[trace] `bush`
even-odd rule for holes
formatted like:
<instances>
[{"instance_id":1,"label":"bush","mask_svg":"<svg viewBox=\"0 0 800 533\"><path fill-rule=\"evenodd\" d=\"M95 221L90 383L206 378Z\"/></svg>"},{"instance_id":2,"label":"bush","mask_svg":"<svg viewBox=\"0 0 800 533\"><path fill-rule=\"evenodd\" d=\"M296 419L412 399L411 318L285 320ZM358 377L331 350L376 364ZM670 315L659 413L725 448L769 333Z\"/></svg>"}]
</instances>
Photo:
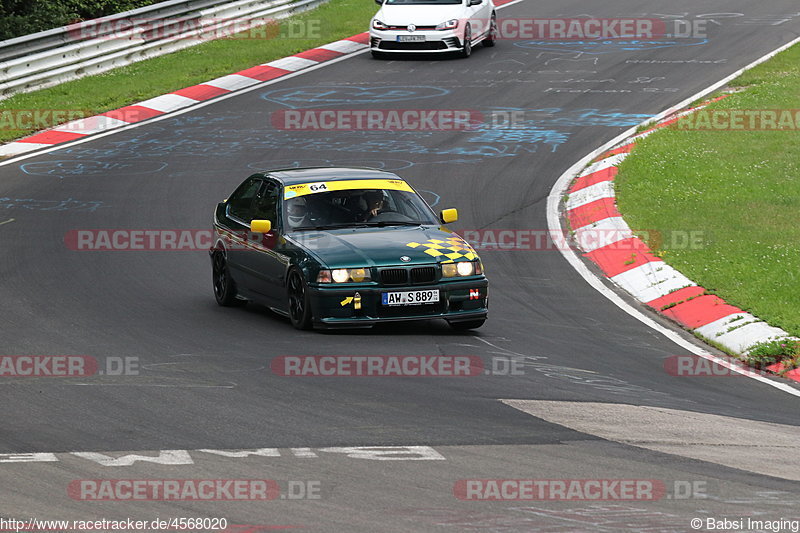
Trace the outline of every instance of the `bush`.
<instances>
[{"instance_id":1,"label":"bush","mask_svg":"<svg viewBox=\"0 0 800 533\"><path fill-rule=\"evenodd\" d=\"M797 367L800 362L800 341L789 339L782 339L773 341L761 343L754 346L745 357L745 363L756 368L763 368L772 364L780 362L784 363L784 370L790 370Z\"/></svg>"},{"instance_id":2,"label":"bush","mask_svg":"<svg viewBox=\"0 0 800 533\"><path fill-rule=\"evenodd\" d=\"M5 0L0 0L0 41L66 25L73 22L107 16L124 11L158 3L152 0Z\"/></svg>"}]
</instances>

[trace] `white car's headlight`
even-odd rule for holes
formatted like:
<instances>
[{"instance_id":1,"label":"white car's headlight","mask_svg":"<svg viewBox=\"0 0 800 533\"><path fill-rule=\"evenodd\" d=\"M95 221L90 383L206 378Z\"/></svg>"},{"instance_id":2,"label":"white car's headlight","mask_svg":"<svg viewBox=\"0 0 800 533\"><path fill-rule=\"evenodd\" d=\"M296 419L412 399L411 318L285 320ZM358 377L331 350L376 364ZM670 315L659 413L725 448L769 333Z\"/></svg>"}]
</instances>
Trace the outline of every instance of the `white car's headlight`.
<instances>
[{"instance_id":1,"label":"white car's headlight","mask_svg":"<svg viewBox=\"0 0 800 533\"><path fill-rule=\"evenodd\" d=\"M317 283L342 283L353 282L358 283L371 281L370 272L368 268L350 268L348 269L338 269L330 270L326 269L320 270L317 279Z\"/></svg>"},{"instance_id":2,"label":"white car's headlight","mask_svg":"<svg viewBox=\"0 0 800 533\"><path fill-rule=\"evenodd\" d=\"M454 29L458 26L458 19L452 19L445 22L438 24L435 29L437 30L441 30Z\"/></svg>"},{"instance_id":3,"label":"white car's headlight","mask_svg":"<svg viewBox=\"0 0 800 533\"><path fill-rule=\"evenodd\" d=\"M442 263L442 276L445 278L460 277L479 275L483 273L482 265L479 260L477 261L462 261L451 263Z\"/></svg>"},{"instance_id":4,"label":"white car's headlight","mask_svg":"<svg viewBox=\"0 0 800 533\"><path fill-rule=\"evenodd\" d=\"M372 25L373 29L380 30L387 30L388 26L379 20L375 18L372 22Z\"/></svg>"}]
</instances>

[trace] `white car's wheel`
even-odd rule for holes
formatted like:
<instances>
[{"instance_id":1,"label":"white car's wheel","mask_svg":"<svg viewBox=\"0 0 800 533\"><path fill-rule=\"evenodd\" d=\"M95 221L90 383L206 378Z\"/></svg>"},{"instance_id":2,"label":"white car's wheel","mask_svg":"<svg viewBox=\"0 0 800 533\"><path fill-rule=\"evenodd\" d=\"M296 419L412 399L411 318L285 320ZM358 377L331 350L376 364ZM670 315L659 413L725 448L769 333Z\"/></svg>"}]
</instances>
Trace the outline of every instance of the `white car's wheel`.
<instances>
[{"instance_id":1,"label":"white car's wheel","mask_svg":"<svg viewBox=\"0 0 800 533\"><path fill-rule=\"evenodd\" d=\"M486 37L483 41L483 45L486 47L491 47L495 46L498 32L496 17L496 15L493 11L490 21L490 26L489 31Z\"/></svg>"},{"instance_id":2,"label":"white car's wheel","mask_svg":"<svg viewBox=\"0 0 800 533\"><path fill-rule=\"evenodd\" d=\"M471 26L467 23L464 30L463 43L463 47L460 53L461 57L467 58L471 55L472 49L472 43Z\"/></svg>"}]
</instances>

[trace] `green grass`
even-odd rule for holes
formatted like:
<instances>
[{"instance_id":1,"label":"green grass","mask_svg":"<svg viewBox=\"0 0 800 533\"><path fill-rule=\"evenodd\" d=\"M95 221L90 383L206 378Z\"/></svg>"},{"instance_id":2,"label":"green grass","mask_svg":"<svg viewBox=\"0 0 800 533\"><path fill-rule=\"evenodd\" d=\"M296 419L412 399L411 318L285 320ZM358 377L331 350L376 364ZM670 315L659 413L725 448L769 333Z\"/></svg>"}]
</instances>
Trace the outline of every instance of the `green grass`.
<instances>
[{"instance_id":1,"label":"green grass","mask_svg":"<svg viewBox=\"0 0 800 533\"><path fill-rule=\"evenodd\" d=\"M621 211L632 228L658 229L666 238L658 254L697 283L731 303L795 335L800 335L800 135L799 129L779 131L695 131L667 128L646 138L622 164L616 182L617 200ZM796 46L742 75L730 85L744 89L713 105L708 109L773 109L800 110L800 46ZM702 245L693 247L671 247L669 236L675 232L702 231Z\"/></svg>"},{"instance_id":2,"label":"green grass","mask_svg":"<svg viewBox=\"0 0 800 533\"><path fill-rule=\"evenodd\" d=\"M190 86L312 48L368 30L369 21L378 7L370 0L332 0L318 8L278 22L281 28L308 28L309 38L286 37L265 39L225 38L205 43L170 54L143 61L98 75L75 80L50 88L17 95L0 102L0 114L5 110L47 109L52 110L82 110L90 116ZM31 134L34 130L12 130L0 127L0 142L5 142Z\"/></svg>"}]
</instances>

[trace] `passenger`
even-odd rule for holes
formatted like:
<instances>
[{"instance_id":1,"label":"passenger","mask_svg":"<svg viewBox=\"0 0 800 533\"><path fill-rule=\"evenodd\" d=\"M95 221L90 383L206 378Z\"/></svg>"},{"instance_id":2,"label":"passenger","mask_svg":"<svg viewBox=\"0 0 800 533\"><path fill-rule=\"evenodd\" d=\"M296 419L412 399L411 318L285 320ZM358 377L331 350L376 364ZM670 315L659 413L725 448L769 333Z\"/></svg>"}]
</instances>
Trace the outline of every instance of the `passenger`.
<instances>
[{"instance_id":1,"label":"passenger","mask_svg":"<svg viewBox=\"0 0 800 533\"><path fill-rule=\"evenodd\" d=\"M294 229L300 227L310 225L311 221L309 220L306 199L302 197L297 197L286 201L287 219L290 229Z\"/></svg>"}]
</instances>

